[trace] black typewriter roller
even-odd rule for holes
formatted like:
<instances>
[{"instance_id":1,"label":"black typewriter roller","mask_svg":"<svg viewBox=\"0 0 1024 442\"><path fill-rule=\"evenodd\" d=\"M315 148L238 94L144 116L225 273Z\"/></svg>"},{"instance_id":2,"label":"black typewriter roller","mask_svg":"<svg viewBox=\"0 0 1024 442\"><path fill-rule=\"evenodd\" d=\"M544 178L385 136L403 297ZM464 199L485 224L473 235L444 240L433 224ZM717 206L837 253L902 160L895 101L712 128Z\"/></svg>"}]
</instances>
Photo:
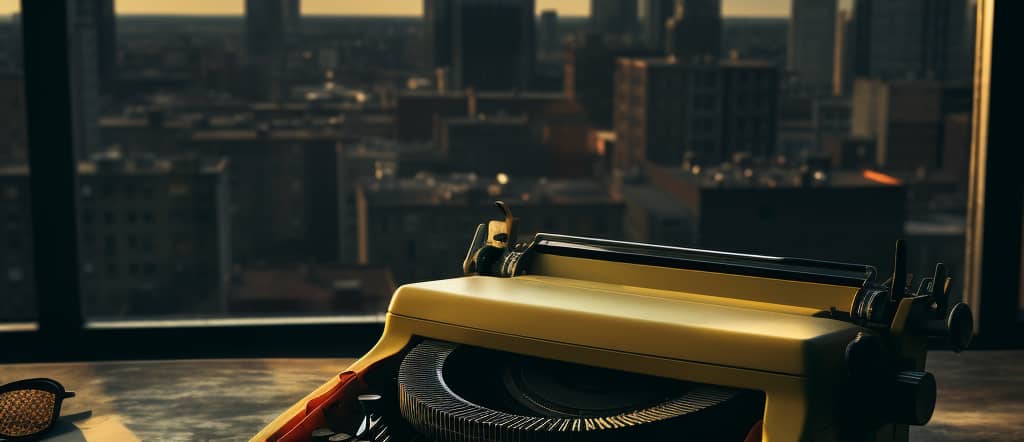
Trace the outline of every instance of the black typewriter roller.
<instances>
[{"instance_id":1,"label":"black typewriter roller","mask_svg":"<svg viewBox=\"0 0 1024 442\"><path fill-rule=\"evenodd\" d=\"M753 425L763 415L764 397L758 392L685 382L502 352L438 341L426 340L417 345L404 357L398 372L399 405L402 415L420 434L434 441L502 442L507 441L626 441L742 440Z\"/></svg>"}]
</instances>

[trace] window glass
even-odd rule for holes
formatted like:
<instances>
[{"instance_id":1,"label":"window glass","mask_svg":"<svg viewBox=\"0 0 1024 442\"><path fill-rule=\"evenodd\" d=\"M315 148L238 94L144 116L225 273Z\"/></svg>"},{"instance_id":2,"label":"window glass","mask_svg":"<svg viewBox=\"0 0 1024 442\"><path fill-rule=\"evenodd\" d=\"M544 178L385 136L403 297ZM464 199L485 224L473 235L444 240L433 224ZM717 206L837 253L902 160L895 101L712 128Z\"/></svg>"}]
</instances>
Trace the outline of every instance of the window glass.
<instances>
[{"instance_id":1,"label":"window glass","mask_svg":"<svg viewBox=\"0 0 1024 442\"><path fill-rule=\"evenodd\" d=\"M0 1L0 322L18 322L34 320L35 315L33 246L31 240L33 227L30 210L29 168L27 162L27 139L25 117L24 81L22 59L20 7L17 1Z\"/></svg>"},{"instance_id":2,"label":"window glass","mask_svg":"<svg viewBox=\"0 0 1024 442\"><path fill-rule=\"evenodd\" d=\"M207 317L249 315L348 315L379 319L396 284L457 276L476 223L499 216L492 201L505 200L521 220L521 238L541 231L685 246L867 263L888 274L895 240L908 240L911 271L922 276L942 260L962 282L967 166L969 156L973 1L952 1L935 8L900 2L793 2L686 1L686 26L674 26L677 9L644 0L639 9L591 10L615 3L568 0L461 2L407 0L391 2L289 0L176 2L94 0L69 2L76 154L78 158L83 307L90 318Z\"/></svg>"}]
</instances>

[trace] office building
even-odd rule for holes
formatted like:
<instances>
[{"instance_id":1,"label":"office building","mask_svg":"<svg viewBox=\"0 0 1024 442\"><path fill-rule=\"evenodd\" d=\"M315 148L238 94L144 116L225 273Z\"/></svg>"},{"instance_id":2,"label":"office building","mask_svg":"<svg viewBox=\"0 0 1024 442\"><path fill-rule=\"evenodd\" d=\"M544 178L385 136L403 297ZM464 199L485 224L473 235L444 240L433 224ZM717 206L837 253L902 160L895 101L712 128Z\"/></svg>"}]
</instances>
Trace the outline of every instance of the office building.
<instances>
[{"instance_id":1,"label":"office building","mask_svg":"<svg viewBox=\"0 0 1024 442\"><path fill-rule=\"evenodd\" d=\"M495 200L505 201L521 221L519 228L520 238L525 239L538 232L560 233L620 239L623 213L622 201L612 197L602 185L592 180L556 180L518 177L511 175L486 177L471 173L444 175L419 174L415 177L363 181L357 192L357 203L360 264L390 266L398 284L462 275L461 263L477 225L499 215L493 205Z\"/></svg>"},{"instance_id":2,"label":"office building","mask_svg":"<svg viewBox=\"0 0 1024 442\"><path fill-rule=\"evenodd\" d=\"M95 12L97 53L98 57L99 84L101 93L105 95L115 93L117 88L118 65L117 56L117 44L116 17L114 5L115 0L96 0Z\"/></svg>"},{"instance_id":3,"label":"office building","mask_svg":"<svg viewBox=\"0 0 1024 442\"><path fill-rule=\"evenodd\" d=\"M104 15L103 8L110 5L109 1L102 0L70 1L68 7L70 81L73 127L74 132L73 136L74 148L78 158L86 159L94 152L100 149L102 144L97 126L99 114L101 82L101 62L111 54L101 53L100 36L104 37L109 44L113 30L107 29L101 30L100 17ZM112 21L104 24L112 25Z\"/></svg>"},{"instance_id":4,"label":"office building","mask_svg":"<svg viewBox=\"0 0 1024 442\"><path fill-rule=\"evenodd\" d=\"M659 55L665 55L666 51L666 28L668 20L674 16L676 7L677 0L640 0L638 13L642 32L642 36L647 48Z\"/></svg>"},{"instance_id":5,"label":"office building","mask_svg":"<svg viewBox=\"0 0 1024 442\"><path fill-rule=\"evenodd\" d=\"M426 44L427 66L433 69L443 69L450 68L452 64L452 12L453 0L424 0L424 40Z\"/></svg>"},{"instance_id":6,"label":"office building","mask_svg":"<svg viewBox=\"0 0 1024 442\"><path fill-rule=\"evenodd\" d=\"M692 152L704 161L716 161L729 158L733 152L748 152L758 156L771 155L775 150L776 105L778 84L778 69L765 63L740 61L726 61L709 64L687 64L668 59L632 59L620 58L615 83L615 129L617 136L615 163L617 168L629 171L647 162L676 167L682 164L685 152Z\"/></svg>"},{"instance_id":7,"label":"office building","mask_svg":"<svg viewBox=\"0 0 1024 442\"><path fill-rule=\"evenodd\" d=\"M616 40L611 40L594 35L588 35L584 41L575 43L567 49L564 62L564 93L568 98L580 103L586 111L591 122L597 127L608 129L613 128L613 108L614 78L616 70L616 60L621 57L641 57L658 56L656 52L645 47L629 44Z\"/></svg>"},{"instance_id":8,"label":"office building","mask_svg":"<svg viewBox=\"0 0 1024 442\"><path fill-rule=\"evenodd\" d=\"M722 23L722 7L721 0L680 0L674 14L667 23L666 32L666 47L668 53L683 62L691 63L698 62L703 63L716 61L721 55Z\"/></svg>"},{"instance_id":9,"label":"office building","mask_svg":"<svg viewBox=\"0 0 1024 442\"><path fill-rule=\"evenodd\" d=\"M477 90L527 90L533 75L535 55L534 30L534 0L454 0L452 24L453 66L451 74L452 86L456 89L473 88Z\"/></svg>"},{"instance_id":10,"label":"office building","mask_svg":"<svg viewBox=\"0 0 1024 442\"><path fill-rule=\"evenodd\" d=\"M230 161L231 169L228 181L233 196L231 217L233 253L239 263L269 262L274 263L303 261L338 262L338 218L339 214L337 145L340 141L336 133L318 129L211 128L189 130L181 149L203 156L225 157Z\"/></svg>"},{"instance_id":11,"label":"office building","mask_svg":"<svg viewBox=\"0 0 1024 442\"><path fill-rule=\"evenodd\" d=\"M638 9L637 0L590 0L590 23L589 32L593 34L604 35L630 36L636 33L638 25Z\"/></svg>"},{"instance_id":12,"label":"office building","mask_svg":"<svg viewBox=\"0 0 1024 442\"><path fill-rule=\"evenodd\" d=\"M124 158L115 152L107 152L78 163L79 227L82 300L84 313L92 318L127 315L223 313L225 306L223 296L231 266L230 231L228 216L227 162L223 160L207 162L195 158L163 159L150 156ZM9 166L0 169L0 206L8 212L3 237L5 248L13 252L4 257L5 308L25 312L27 302L24 297L35 273L46 269L35 269L28 241L33 225L29 214L28 171L26 166ZM0 317L9 318L7 311Z\"/></svg>"},{"instance_id":13,"label":"office building","mask_svg":"<svg viewBox=\"0 0 1024 442\"><path fill-rule=\"evenodd\" d=\"M787 49L787 69L791 75L795 75L795 83L792 88L801 92L814 96L831 94L832 90L835 47L835 28L837 12L835 0L793 0L791 7L791 16Z\"/></svg>"},{"instance_id":14,"label":"office building","mask_svg":"<svg viewBox=\"0 0 1024 442\"><path fill-rule=\"evenodd\" d=\"M858 78L855 82L852 103L851 132L854 136L874 138L876 148L876 163L881 167L891 170L914 170L920 167L932 169L938 167L943 146L942 140L943 112L943 89L940 83L935 81L884 81Z\"/></svg>"},{"instance_id":15,"label":"office building","mask_svg":"<svg viewBox=\"0 0 1024 442\"><path fill-rule=\"evenodd\" d=\"M970 17L967 0L930 1L926 0L859 0L854 4L855 36L854 73L856 77L868 77L886 80L899 80L918 79L948 81L962 81L970 78L969 50L971 39L966 17Z\"/></svg>"},{"instance_id":16,"label":"office building","mask_svg":"<svg viewBox=\"0 0 1024 442\"><path fill-rule=\"evenodd\" d=\"M245 20L243 34L243 42L245 53L245 58L242 77L246 83L243 87L248 98L258 100L277 100L284 96L281 80L285 66L286 39L288 28L289 13L288 0L245 0Z\"/></svg>"},{"instance_id":17,"label":"office building","mask_svg":"<svg viewBox=\"0 0 1024 442\"><path fill-rule=\"evenodd\" d=\"M541 142L541 128L524 115L483 115L472 117L453 117L440 119L435 142L444 157L447 170L454 171L469 171L485 176L492 176L499 173L505 173L515 176L546 176L550 174L550 159Z\"/></svg>"},{"instance_id":18,"label":"office building","mask_svg":"<svg viewBox=\"0 0 1024 442\"><path fill-rule=\"evenodd\" d=\"M684 209L667 218L670 229L662 229L669 237L648 236L647 240L718 250L823 259L845 262L884 264L890 262L895 240L903 236L907 188L898 179L879 173L831 171L827 164L776 164L740 157L735 161L716 166L706 164L702 167L685 169L650 165L644 170L649 185L663 195L652 204L663 205L672 200ZM644 199L627 199L628 204L644 205ZM880 267L881 275L889 271ZM682 225L676 224L682 219L687 221ZM689 237L688 243L680 239Z\"/></svg>"},{"instance_id":19,"label":"office building","mask_svg":"<svg viewBox=\"0 0 1024 442\"><path fill-rule=\"evenodd\" d=\"M289 36L295 36L301 32L301 0L286 0L286 8L287 18L286 23L287 27L286 31Z\"/></svg>"}]
</instances>

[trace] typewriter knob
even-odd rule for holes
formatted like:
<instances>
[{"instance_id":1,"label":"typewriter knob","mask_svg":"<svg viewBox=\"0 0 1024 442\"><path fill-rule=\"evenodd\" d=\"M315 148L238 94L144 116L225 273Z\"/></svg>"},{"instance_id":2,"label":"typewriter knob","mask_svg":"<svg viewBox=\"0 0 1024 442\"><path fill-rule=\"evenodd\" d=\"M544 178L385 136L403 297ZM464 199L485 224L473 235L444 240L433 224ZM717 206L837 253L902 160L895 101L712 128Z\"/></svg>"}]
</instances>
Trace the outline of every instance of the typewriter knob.
<instances>
[{"instance_id":1,"label":"typewriter knob","mask_svg":"<svg viewBox=\"0 0 1024 442\"><path fill-rule=\"evenodd\" d=\"M890 409L889 416L892 422L900 424L923 425L929 421L933 413L936 399L936 386L933 374L923 371L900 371L896 376L890 387L891 394L889 398Z\"/></svg>"}]
</instances>

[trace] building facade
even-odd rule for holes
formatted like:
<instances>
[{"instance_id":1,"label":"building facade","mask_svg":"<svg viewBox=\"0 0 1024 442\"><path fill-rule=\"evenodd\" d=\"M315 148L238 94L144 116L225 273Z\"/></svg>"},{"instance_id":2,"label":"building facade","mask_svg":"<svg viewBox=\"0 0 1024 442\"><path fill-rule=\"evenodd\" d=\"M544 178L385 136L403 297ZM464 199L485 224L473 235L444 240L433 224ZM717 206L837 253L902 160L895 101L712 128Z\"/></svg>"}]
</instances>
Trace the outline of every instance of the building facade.
<instances>
[{"instance_id":1,"label":"building facade","mask_svg":"<svg viewBox=\"0 0 1024 442\"><path fill-rule=\"evenodd\" d=\"M721 0L679 0L674 14L666 26L666 45L668 53L680 60L686 62L714 62L721 57L722 35L722 7Z\"/></svg>"},{"instance_id":2,"label":"building facade","mask_svg":"<svg viewBox=\"0 0 1024 442\"><path fill-rule=\"evenodd\" d=\"M837 8L837 0L793 0L791 7L791 15L788 38L787 53L787 70L795 76L795 88L801 92L817 96L831 94L832 90L835 49L835 31Z\"/></svg>"},{"instance_id":3,"label":"building facade","mask_svg":"<svg viewBox=\"0 0 1024 442\"><path fill-rule=\"evenodd\" d=\"M669 59L619 59L615 82L615 129L617 137L615 162L620 169L629 170L640 166L645 161L668 166L680 166L686 152L692 152L704 161L718 161L729 158L733 152L749 152L760 157L774 153L778 70L765 63L734 61L699 64L680 63Z\"/></svg>"},{"instance_id":4,"label":"building facade","mask_svg":"<svg viewBox=\"0 0 1024 442\"><path fill-rule=\"evenodd\" d=\"M398 284L462 275L461 265L476 226L498 216L494 200L505 201L520 220L519 238L524 240L536 232L560 233L618 239L622 236L623 205L621 201L612 197L602 185L592 180L551 180L510 177L506 179L465 174L441 176L422 174L416 177L390 180L367 180L361 183L357 196L360 264L378 264L390 266Z\"/></svg>"}]
</instances>

